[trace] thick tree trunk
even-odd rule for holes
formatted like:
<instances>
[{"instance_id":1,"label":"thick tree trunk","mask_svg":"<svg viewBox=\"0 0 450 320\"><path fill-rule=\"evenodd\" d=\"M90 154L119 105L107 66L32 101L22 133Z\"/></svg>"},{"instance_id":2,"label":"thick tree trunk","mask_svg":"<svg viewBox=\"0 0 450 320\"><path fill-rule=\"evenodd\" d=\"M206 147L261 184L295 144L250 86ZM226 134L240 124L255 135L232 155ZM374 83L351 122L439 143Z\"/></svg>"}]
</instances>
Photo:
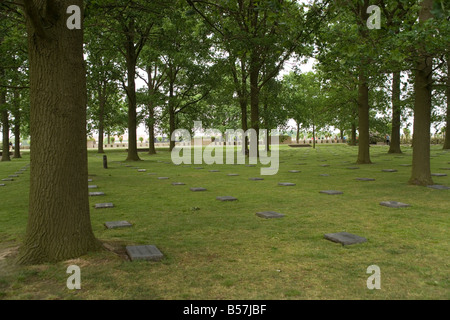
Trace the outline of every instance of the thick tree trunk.
<instances>
[{"instance_id":1,"label":"thick tree trunk","mask_svg":"<svg viewBox=\"0 0 450 320\"><path fill-rule=\"evenodd\" d=\"M86 75L83 57L83 30L70 30L66 27L67 7L74 4L83 9L83 0L64 0L57 8L46 8L57 10L56 14L52 15L53 22L44 29L40 24L43 19L36 14L46 12L42 1L31 3L37 6L36 10L30 10L30 3L26 1L29 61L30 65L30 102L31 106L30 123L32 141L28 224L25 238L18 261L22 264L34 264L59 261L78 257L100 247L100 243L95 238L91 227L87 180L88 176L86 137Z\"/></svg>"},{"instance_id":2,"label":"thick tree trunk","mask_svg":"<svg viewBox=\"0 0 450 320\"><path fill-rule=\"evenodd\" d=\"M401 131L400 133L401 127L401 109L400 105L401 83L400 72L393 72L392 93L392 130L391 134L390 147L388 153L402 153L400 145Z\"/></svg>"},{"instance_id":3,"label":"thick tree trunk","mask_svg":"<svg viewBox=\"0 0 450 320\"><path fill-rule=\"evenodd\" d=\"M134 43L134 31L135 27L133 18L129 23L127 37L126 55L127 73L127 85L128 107L128 152L127 161L139 161L140 159L138 155L137 148L137 116L136 107L137 105L135 79L136 77L136 70L137 56L136 49Z\"/></svg>"},{"instance_id":4,"label":"thick tree trunk","mask_svg":"<svg viewBox=\"0 0 450 320\"><path fill-rule=\"evenodd\" d=\"M422 45L416 65L414 90L415 98L414 105L413 150L412 171L409 183L424 186L434 184L431 177L430 160L430 124L432 101L432 90L431 86L432 78L432 58L427 54L426 50ZM433 4L433 0L423 0L421 3L421 9L419 15L419 24L433 17L431 11Z\"/></svg>"},{"instance_id":5,"label":"thick tree trunk","mask_svg":"<svg viewBox=\"0 0 450 320\"><path fill-rule=\"evenodd\" d=\"M443 149L450 149L450 54L448 55L447 56L447 83L446 94L447 104L446 123L445 138L444 142Z\"/></svg>"},{"instance_id":6,"label":"thick tree trunk","mask_svg":"<svg viewBox=\"0 0 450 320\"><path fill-rule=\"evenodd\" d=\"M11 161L9 150L10 146L9 145L9 133L10 129L9 122L9 117L8 112L5 105L6 99L4 92L3 94L2 92L0 99L0 106L4 105L3 106L5 108L1 111L2 129L2 136L3 134L2 141L3 145L2 146L2 156L1 161Z\"/></svg>"},{"instance_id":7,"label":"thick tree trunk","mask_svg":"<svg viewBox=\"0 0 450 320\"><path fill-rule=\"evenodd\" d=\"M369 131L369 90L366 77L361 69L359 77L358 92L358 121L359 128L358 155L357 164L370 164L371 162L370 158Z\"/></svg>"},{"instance_id":8,"label":"thick tree trunk","mask_svg":"<svg viewBox=\"0 0 450 320\"><path fill-rule=\"evenodd\" d=\"M15 103L14 110L14 115L13 113L14 119L14 136L15 140L14 145L14 158L21 158L20 147L20 135L21 115L19 97L17 90L15 90L14 95L14 105Z\"/></svg>"},{"instance_id":9,"label":"thick tree trunk","mask_svg":"<svg viewBox=\"0 0 450 320\"><path fill-rule=\"evenodd\" d=\"M170 141L169 146L169 150L172 151L175 147L175 141L172 141L172 137L171 139L173 133L176 129L175 117L174 94L174 79L173 81L171 80L169 84L169 101L168 105L169 109L169 126L170 138L169 136Z\"/></svg>"},{"instance_id":10,"label":"thick tree trunk","mask_svg":"<svg viewBox=\"0 0 450 320\"><path fill-rule=\"evenodd\" d=\"M299 138L300 130L299 132L300 128L300 122L297 121L296 124L296 143L299 144Z\"/></svg>"},{"instance_id":11,"label":"thick tree trunk","mask_svg":"<svg viewBox=\"0 0 450 320\"><path fill-rule=\"evenodd\" d=\"M243 131L246 132L248 129L247 109L247 98L245 97L240 97L239 102L240 100L241 114L241 126ZM248 136L246 135L243 142L242 147L242 153L246 155L247 156L249 155L248 142Z\"/></svg>"}]
</instances>

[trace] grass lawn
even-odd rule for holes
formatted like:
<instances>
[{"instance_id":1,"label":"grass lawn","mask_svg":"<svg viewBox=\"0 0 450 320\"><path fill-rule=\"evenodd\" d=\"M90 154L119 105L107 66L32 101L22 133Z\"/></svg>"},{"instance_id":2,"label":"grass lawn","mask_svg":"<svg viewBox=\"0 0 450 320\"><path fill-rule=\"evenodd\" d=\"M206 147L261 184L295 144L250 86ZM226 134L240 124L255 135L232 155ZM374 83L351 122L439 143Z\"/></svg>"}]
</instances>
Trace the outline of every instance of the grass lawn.
<instances>
[{"instance_id":1,"label":"grass lawn","mask_svg":"<svg viewBox=\"0 0 450 320\"><path fill-rule=\"evenodd\" d=\"M261 181L250 181L249 177L259 177L260 165L249 167L242 165L204 165L202 170L170 163L170 152L162 150L153 156L141 153L142 161L137 163L119 163L127 157L123 150L107 151L109 166L108 170L102 169L102 156L89 151L89 172L97 191L104 191L106 196L90 198L92 224L95 235L115 250L89 253L81 258L54 264L24 267L16 265L17 249L23 240L27 222L29 171L0 188L0 299L284 299L450 299L449 263L450 191L407 185L411 168L401 164L411 164L411 148L403 147L404 155L388 155L386 146L372 146L371 151L373 165L355 166L357 148L344 145L318 145L317 149L280 147L280 172ZM131 262L126 259L124 246L142 244L155 244L166 257L160 262ZM431 146L431 165L433 173L448 173L443 177L434 177L434 183L450 186L450 171L441 169L450 167L450 152L443 152L440 146ZM343 231L367 238L367 243L345 246L324 239L324 234ZM23 158L0 164L0 179L6 178L29 163L29 154L24 153ZM66 268L73 263L81 268L81 290L68 290ZM381 270L381 290L369 290L366 285L369 265L378 265ZM104 227L105 221L127 220L134 225L130 228L109 230ZM275 211L286 215L281 219L263 219L256 216L259 211ZM379 206L380 201L406 202L412 207L396 209ZM94 209L95 203L112 202L116 207L109 209ZM235 196L239 201L221 202L216 200L216 196ZM342 195L321 195L320 190L340 190ZM191 192L189 187L205 187L207 192ZM355 181L357 177L372 178L376 181ZM278 182L293 182L295 186L279 186ZM173 186L172 182L183 182L187 185ZM396 169L398 172L382 172L383 169ZM139 173L135 166L148 171ZM157 180L164 175L168 180ZM301 170L293 174L288 170ZM239 176L226 176L236 172Z\"/></svg>"}]
</instances>

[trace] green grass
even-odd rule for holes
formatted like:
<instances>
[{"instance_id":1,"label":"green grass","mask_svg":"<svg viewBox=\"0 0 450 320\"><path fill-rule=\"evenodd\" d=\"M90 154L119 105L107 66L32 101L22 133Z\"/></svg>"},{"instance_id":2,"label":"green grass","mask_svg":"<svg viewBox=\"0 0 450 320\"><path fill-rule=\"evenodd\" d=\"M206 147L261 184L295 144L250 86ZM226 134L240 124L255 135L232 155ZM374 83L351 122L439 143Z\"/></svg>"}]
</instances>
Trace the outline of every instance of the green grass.
<instances>
[{"instance_id":1,"label":"green grass","mask_svg":"<svg viewBox=\"0 0 450 320\"><path fill-rule=\"evenodd\" d=\"M108 151L109 169L102 169L102 158L94 152L89 152L89 172L93 181L107 196L91 198L91 217L94 233L98 238L116 248L116 254L109 251L94 252L80 258L55 264L25 267L15 265L17 250L23 240L26 228L28 203L29 171L0 189L0 299L450 299L449 262L449 191L407 185L411 168L399 165L411 163L411 148L403 147L404 155L388 155L386 146L371 147L373 165L358 165L358 170L345 169L355 165L357 148L343 145L320 145L315 149L280 147L280 171L274 176L263 176L264 181L249 181L248 177L258 177L260 165L249 167L242 165L203 165L203 170L169 164L160 161L170 161L170 152L161 150L153 157L141 152L142 161L130 165L148 170L143 173L115 162L127 158L123 150ZM154 244L166 255L162 262L128 262L124 256L124 246L137 244ZM323 234L342 230L368 238L367 243L344 247L324 239ZM450 152L443 153L439 146L432 146L432 172L450 173L439 168L450 167ZM81 290L70 291L66 287L66 269L71 263L81 267ZM0 178L8 177L29 162L29 154L24 153L23 158L0 164ZM381 290L368 290L366 268L373 264L381 267ZM118 230L105 230L104 221L128 220L134 227ZM284 219L260 219L254 213L271 210L286 214ZM395 209L379 206L380 201L394 200L411 204L410 208ZM96 210L92 207L98 202L113 202L116 208ZM221 202L214 199L222 194L238 197L237 202ZM344 195L328 196L318 192L330 189L343 191ZM450 185L450 177L433 177L436 184ZM206 187L207 192L190 192L189 187ZM294 182L295 187L280 187L277 182ZM354 181L356 177L376 178L371 182ZM185 182L186 186L172 186L171 182ZM383 169L398 169L395 173L380 172ZM168 176L170 180L157 180L158 176ZM288 170L302 170L289 174ZM240 176L226 176L237 172ZM221 172L210 173L211 168Z\"/></svg>"}]
</instances>

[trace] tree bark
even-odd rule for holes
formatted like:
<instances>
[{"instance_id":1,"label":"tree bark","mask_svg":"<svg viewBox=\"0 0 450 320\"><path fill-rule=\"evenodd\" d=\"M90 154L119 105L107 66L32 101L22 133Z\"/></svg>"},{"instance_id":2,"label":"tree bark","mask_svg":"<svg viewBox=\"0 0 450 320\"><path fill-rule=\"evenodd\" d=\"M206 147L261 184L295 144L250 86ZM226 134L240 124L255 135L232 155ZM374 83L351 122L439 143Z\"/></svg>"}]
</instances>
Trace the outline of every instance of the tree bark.
<instances>
[{"instance_id":1,"label":"tree bark","mask_svg":"<svg viewBox=\"0 0 450 320\"><path fill-rule=\"evenodd\" d=\"M176 129L175 117L174 96L174 90L173 85L174 83L171 79L169 86L169 124L170 138L169 136L170 141L169 146L169 150L172 151L175 147L175 141L172 141L172 137L171 139L173 133Z\"/></svg>"},{"instance_id":2,"label":"tree bark","mask_svg":"<svg viewBox=\"0 0 450 320\"><path fill-rule=\"evenodd\" d=\"M149 118L147 122L149 131L149 154L152 155L156 154L155 143L154 145L155 136L154 132L155 128L154 129L155 119L155 115L153 103L151 100L148 104L149 116ZM154 94L154 91L152 77L152 71L150 66L147 66L148 84L148 93L151 98Z\"/></svg>"},{"instance_id":3,"label":"tree bark","mask_svg":"<svg viewBox=\"0 0 450 320\"><path fill-rule=\"evenodd\" d=\"M414 91L415 96L414 109L413 138L413 150L412 171L409 183L411 184L424 186L434 184L431 177L430 160L430 123L432 103L432 90L431 86L432 78L432 57L427 53L425 48L421 44L417 44L420 46L418 58L416 65ZM433 0L423 0L421 3L421 9L419 13L419 24L433 17L431 11L433 4Z\"/></svg>"},{"instance_id":4,"label":"tree bark","mask_svg":"<svg viewBox=\"0 0 450 320\"><path fill-rule=\"evenodd\" d=\"M296 143L299 144L299 135L300 131L299 133L300 127L300 122L297 121L296 124Z\"/></svg>"},{"instance_id":5,"label":"tree bark","mask_svg":"<svg viewBox=\"0 0 450 320\"><path fill-rule=\"evenodd\" d=\"M136 88L135 83L136 73L137 55L134 43L134 37L135 27L134 20L130 19L126 35L127 40L126 49L127 78L128 113L128 152L127 161L140 161L137 150L137 116L136 107L137 103L136 94Z\"/></svg>"},{"instance_id":6,"label":"tree bark","mask_svg":"<svg viewBox=\"0 0 450 320\"><path fill-rule=\"evenodd\" d=\"M19 101L20 96L18 90L14 90L14 106L13 110L14 122L14 134L15 138L14 149L14 158L21 158L20 147L20 132L21 118L20 103L20 99Z\"/></svg>"},{"instance_id":7,"label":"tree bark","mask_svg":"<svg viewBox=\"0 0 450 320\"><path fill-rule=\"evenodd\" d=\"M392 91L392 130L391 134L390 147L388 153L395 153L397 154L402 153L400 145L401 131L400 133L401 121L401 109L400 105L401 83L400 72L393 72Z\"/></svg>"},{"instance_id":8,"label":"tree bark","mask_svg":"<svg viewBox=\"0 0 450 320\"><path fill-rule=\"evenodd\" d=\"M349 144L349 145L354 146L356 146L357 143L356 142L357 137L356 130L356 126L355 122L352 122L351 127L351 140Z\"/></svg>"},{"instance_id":9,"label":"tree bark","mask_svg":"<svg viewBox=\"0 0 450 320\"><path fill-rule=\"evenodd\" d=\"M358 153L357 164L371 164L369 147L370 149L369 140L369 90L366 77L363 70L361 70L359 75L358 94L358 122L359 128Z\"/></svg>"},{"instance_id":10,"label":"tree bark","mask_svg":"<svg viewBox=\"0 0 450 320\"><path fill-rule=\"evenodd\" d=\"M446 122L445 138L444 142L443 149L450 149L450 54L448 54L447 57L447 82L446 95L447 103Z\"/></svg>"},{"instance_id":11,"label":"tree bark","mask_svg":"<svg viewBox=\"0 0 450 320\"><path fill-rule=\"evenodd\" d=\"M256 157L259 158L259 148L258 146L259 136L259 89L258 85L259 69L258 63L259 63L257 55L255 52L252 52L250 62L250 70L249 74L250 78L250 99L251 117L250 122L251 120L251 128L255 131L252 135L251 139L254 140L256 139Z\"/></svg>"},{"instance_id":12,"label":"tree bark","mask_svg":"<svg viewBox=\"0 0 450 320\"><path fill-rule=\"evenodd\" d=\"M66 26L66 8L71 5L78 5L83 11L83 0L63 0L58 7L51 6L52 2L35 1L25 2L27 17L28 46L30 69L30 102L31 106L30 121L31 135L33 142L31 146L31 161L28 223L24 242L20 250L19 264L35 264L60 261L78 257L100 247L100 243L95 239L91 226L88 192L88 175L86 139L86 105L87 101L85 64L83 58L83 30L69 30ZM43 21L50 21L45 28L41 25ZM45 13L47 17L41 17L40 13Z\"/></svg>"},{"instance_id":13,"label":"tree bark","mask_svg":"<svg viewBox=\"0 0 450 320\"><path fill-rule=\"evenodd\" d=\"M99 101L99 134L98 149L98 153L104 153L104 146L103 144L104 140L103 135L104 137L104 118L106 99L106 83L103 83L103 87L98 89Z\"/></svg>"},{"instance_id":14,"label":"tree bark","mask_svg":"<svg viewBox=\"0 0 450 320\"><path fill-rule=\"evenodd\" d=\"M1 161L11 161L9 150L10 146L9 145L9 133L10 129L9 122L9 117L8 112L5 105L4 108L1 112L2 124L2 135L3 133L2 141L3 145L2 146L2 156ZM0 99L0 106L6 102L6 94L2 92Z\"/></svg>"}]
</instances>

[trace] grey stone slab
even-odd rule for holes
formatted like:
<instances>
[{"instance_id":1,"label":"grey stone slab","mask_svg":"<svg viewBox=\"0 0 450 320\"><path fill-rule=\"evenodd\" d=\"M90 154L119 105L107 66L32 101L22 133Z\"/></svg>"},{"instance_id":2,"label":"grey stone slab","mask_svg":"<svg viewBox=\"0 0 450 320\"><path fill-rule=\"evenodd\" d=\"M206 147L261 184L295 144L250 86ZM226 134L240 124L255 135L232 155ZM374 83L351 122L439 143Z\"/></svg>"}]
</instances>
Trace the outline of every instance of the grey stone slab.
<instances>
[{"instance_id":1,"label":"grey stone slab","mask_svg":"<svg viewBox=\"0 0 450 320\"><path fill-rule=\"evenodd\" d=\"M179 182L175 182L173 183L171 184L175 186L180 185L185 185L185 183Z\"/></svg>"},{"instance_id":2,"label":"grey stone slab","mask_svg":"<svg viewBox=\"0 0 450 320\"><path fill-rule=\"evenodd\" d=\"M7 186L4 184L0 184L0 188L1 187Z\"/></svg>"},{"instance_id":3,"label":"grey stone slab","mask_svg":"<svg viewBox=\"0 0 450 320\"><path fill-rule=\"evenodd\" d=\"M345 232L340 232L338 233L332 233L326 234L325 233L324 238L333 242L340 243L343 245L350 245L354 244L363 243L367 241L367 239L363 237L361 237L357 235Z\"/></svg>"},{"instance_id":4,"label":"grey stone slab","mask_svg":"<svg viewBox=\"0 0 450 320\"><path fill-rule=\"evenodd\" d=\"M321 159L317 161L321 162L326 162L328 160L324 159Z\"/></svg>"},{"instance_id":5,"label":"grey stone slab","mask_svg":"<svg viewBox=\"0 0 450 320\"><path fill-rule=\"evenodd\" d=\"M170 178L168 177L159 177L156 179L161 180L165 180Z\"/></svg>"},{"instance_id":6,"label":"grey stone slab","mask_svg":"<svg viewBox=\"0 0 450 320\"><path fill-rule=\"evenodd\" d=\"M354 180L363 181L375 181L375 179L371 178L357 178Z\"/></svg>"},{"instance_id":7,"label":"grey stone slab","mask_svg":"<svg viewBox=\"0 0 450 320\"><path fill-rule=\"evenodd\" d=\"M439 173L432 173L431 176L439 177L443 177L448 175L447 174Z\"/></svg>"},{"instance_id":8,"label":"grey stone slab","mask_svg":"<svg viewBox=\"0 0 450 320\"><path fill-rule=\"evenodd\" d=\"M220 196L216 197L216 200L225 201L234 201L238 200L237 198L230 196Z\"/></svg>"},{"instance_id":9,"label":"grey stone slab","mask_svg":"<svg viewBox=\"0 0 450 320\"><path fill-rule=\"evenodd\" d=\"M278 184L278 185L283 186L295 186L296 184L295 183L281 182L279 183Z\"/></svg>"},{"instance_id":10,"label":"grey stone slab","mask_svg":"<svg viewBox=\"0 0 450 320\"><path fill-rule=\"evenodd\" d=\"M103 192L89 192L89 196L102 196L106 194Z\"/></svg>"},{"instance_id":11,"label":"grey stone slab","mask_svg":"<svg viewBox=\"0 0 450 320\"><path fill-rule=\"evenodd\" d=\"M2 181L14 181L14 179L10 178L4 178L6 179L2 179Z\"/></svg>"},{"instance_id":12,"label":"grey stone slab","mask_svg":"<svg viewBox=\"0 0 450 320\"><path fill-rule=\"evenodd\" d=\"M95 209L99 209L112 208L114 207L114 204L112 203L97 203L99 204L95 204Z\"/></svg>"},{"instance_id":13,"label":"grey stone slab","mask_svg":"<svg viewBox=\"0 0 450 320\"><path fill-rule=\"evenodd\" d=\"M12 178L20 177L17 175L10 175L7 177Z\"/></svg>"},{"instance_id":14,"label":"grey stone slab","mask_svg":"<svg viewBox=\"0 0 450 320\"><path fill-rule=\"evenodd\" d=\"M410 207L410 205L405 203L394 201L382 201L384 202L380 202L380 205L393 208L397 208Z\"/></svg>"},{"instance_id":15,"label":"grey stone slab","mask_svg":"<svg viewBox=\"0 0 450 320\"><path fill-rule=\"evenodd\" d=\"M327 164L323 164L319 166L323 167L328 167L331 165Z\"/></svg>"},{"instance_id":16,"label":"grey stone slab","mask_svg":"<svg viewBox=\"0 0 450 320\"><path fill-rule=\"evenodd\" d=\"M88 189L95 189L99 187L96 185L90 185L89 184Z\"/></svg>"},{"instance_id":17,"label":"grey stone slab","mask_svg":"<svg viewBox=\"0 0 450 320\"><path fill-rule=\"evenodd\" d=\"M397 170L395 169L383 169L382 172L397 172Z\"/></svg>"},{"instance_id":18,"label":"grey stone slab","mask_svg":"<svg viewBox=\"0 0 450 320\"><path fill-rule=\"evenodd\" d=\"M257 177L251 177L253 178L249 178L249 180L256 181L260 181L265 179Z\"/></svg>"},{"instance_id":19,"label":"grey stone slab","mask_svg":"<svg viewBox=\"0 0 450 320\"><path fill-rule=\"evenodd\" d=\"M146 169L138 169L138 172L146 172Z\"/></svg>"},{"instance_id":20,"label":"grey stone slab","mask_svg":"<svg viewBox=\"0 0 450 320\"><path fill-rule=\"evenodd\" d=\"M358 167L347 167L347 169L351 170L355 170L360 168Z\"/></svg>"},{"instance_id":21,"label":"grey stone slab","mask_svg":"<svg viewBox=\"0 0 450 320\"><path fill-rule=\"evenodd\" d=\"M272 211L265 211L263 212L257 212L256 215L262 218L270 219L277 218L282 218L286 215Z\"/></svg>"},{"instance_id":22,"label":"grey stone slab","mask_svg":"<svg viewBox=\"0 0 450 320\"><path fill-rule=\"evenodd\" d=\"M450 187L449 187L442 185L428 185L427 187L429 188L441 190L450 190Z\"/></svg>"},{"instance_id":23,"label":"grey stone slab","mask_svg":"<svg viewBox=\"0 0 450 320\"><path fill-rule=\"evenodd\" d=\"M405 167L410 167L413 165L409 164L400 164L400 166Z\"/></svg>"},{"instance_id":24,"label":"grey stone slab","mask_svg":"<svg viewBox=\"0 0 450 320\"><path fill-rule=\"evenodd\" d=\"M195 188L190 188L191 191L196 192L207 191L207 189L202 187L193 187Z\"/></svg>"},{"instance_id":25,"label":"grey stone slab","mask_svg":"<svg viewBox=\"0 0 450 320\"><path fill-rule=\"evenodd\" d=\"M296 170L290 170L287 172L292 173L299 173L302 171Z\"/></svg>"},{"instance_id":26,"label":"grey stone slab","mask_svg":"<svg viewBox=\"0 0 450 320\"><path fill-rule=\"evenodd\" d=\"M328 174L320 174L319 176L327 177L331 175Z\"/></svg>"},{"instance_id":27,"label":"grey stone slab","mask_svg":"<svg viewBox=\"0 0 450 320\"><path fill-rule=\"evenodd\" d=\"M17 175L23 174L23 172L15 172L16 176Z\"/></svg>"},{"instance_id":28,"label":"grey stone slab","mask_svg":"<svg viewBox=\"0 0 450 320\"><path fill-rule=\"evenodd\" d=\"M126 221L113 221L109 222L105 222L105 224L104 224L107 229L112 229L121 228L132 227L132 224Z\"/></svg>"},{"instance_id":29,"label":"grey stone slab","mask_svg":"<svg viewBox=\"0 0 450 320\"><path fill-rule=\"evenodd\" d=\"M229 174L226 175L228 176L239 176L239 174L231 173Z\"/></svg>"},{"instance_id":30,"label":"grey stone slab","mask_svg":"<svg viewBox=\"0 0 450 320\"><path fill-rule=\"evenodd\" d=\"M334 190L323 190L319 192L321 193L331 195L339 195L344 193L342 191Z\"/></svg>"},{"instance_id":31,"label":"grey stone slab","mask_svg":"<svg viewBox=\"0 0 450 320\"><path fill-rule=\"evenodd\" d=\"M209 172L220 172L220 170L209 170Z\"/></svg>"},{"instance_id":32,"label":"grey stone slab","mask_svg":"<svg viewBox=\"0 0 450 320\"><path fill-rule=\"evenodd\" d=\"M162 260L163 256L163 255L157 247L153 245L141 245L139 246L126 246L126 251L132 262L133 261L141 260L152 261L158 261Z\"/></svg>"},{"instance_id":33,"label":"grey stone slab","mask_svg":"<svg viewBox=\"0 0 450 320\"><path fill-rule=\"evenodd\" d=\"M88 182L92 182L94 180L92 179L88 179Z\"/></svg>"}]
</instances>

